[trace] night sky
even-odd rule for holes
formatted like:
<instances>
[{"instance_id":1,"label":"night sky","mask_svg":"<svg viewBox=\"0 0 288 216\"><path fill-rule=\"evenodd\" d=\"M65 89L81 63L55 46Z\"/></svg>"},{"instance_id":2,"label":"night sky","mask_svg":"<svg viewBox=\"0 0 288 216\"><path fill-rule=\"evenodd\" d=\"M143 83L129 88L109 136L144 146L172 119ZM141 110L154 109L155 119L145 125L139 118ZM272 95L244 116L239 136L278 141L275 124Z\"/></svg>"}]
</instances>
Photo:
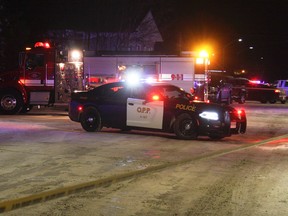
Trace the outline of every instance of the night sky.
<instances>
[{"instance_id":1,"label":"night sky","mask_svg":"<svg viewBox=\"0 0 288 216\"><path fill-rule=\"evenodd\" d=\"M244 1L234 0L227 1L205 0L85 0L78 1L69 0L48 1L44 0L11 0L7 3L10 10L10 16L18 17L18 25L25 26L25 42L36 39L36 35L51 29L59 29L64 28L88 31L118 31L126 19L133 19L136 23L151 9L164 40L164 47L180 46L182 50L192 50L206 43L211 49L211 67L218 69L224 69L228 71L244 69L248 71L248 75L270 80L275 79L288 79L287 51L288 45L288 0L248 0ZM238 37L243 39L241 43L237 42Z\"/></svg>"}]
</instances>

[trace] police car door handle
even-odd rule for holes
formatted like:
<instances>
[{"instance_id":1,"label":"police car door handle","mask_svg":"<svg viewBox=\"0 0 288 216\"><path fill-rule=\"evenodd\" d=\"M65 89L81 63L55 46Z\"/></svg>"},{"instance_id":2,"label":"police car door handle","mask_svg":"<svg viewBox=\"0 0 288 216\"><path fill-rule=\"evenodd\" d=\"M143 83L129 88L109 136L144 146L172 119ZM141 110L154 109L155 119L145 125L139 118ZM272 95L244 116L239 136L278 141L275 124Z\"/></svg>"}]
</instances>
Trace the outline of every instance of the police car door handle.
<instances>
[{"instance_id":1,"label":"police car door handle","mask_svg":"<svg viewBox=\"0 0 288 216\"><path fill-rule=\"evenodd\" d=\"M128 105L133 106L134 106L134 103L128 103Z\"/></svg>"}]
</instances>

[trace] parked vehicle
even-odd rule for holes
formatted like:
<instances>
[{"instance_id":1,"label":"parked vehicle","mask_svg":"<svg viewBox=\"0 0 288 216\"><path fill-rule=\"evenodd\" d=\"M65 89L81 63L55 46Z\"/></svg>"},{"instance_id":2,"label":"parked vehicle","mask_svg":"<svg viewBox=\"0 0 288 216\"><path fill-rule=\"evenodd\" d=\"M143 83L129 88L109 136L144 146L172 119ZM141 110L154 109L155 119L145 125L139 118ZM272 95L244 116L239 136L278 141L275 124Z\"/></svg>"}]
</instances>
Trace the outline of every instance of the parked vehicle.
<instances>
[{"instance_id":1,"label":"parked vehicle","mask_svg":"<svg viewBox=\"0 0 288 216\"><path fill-rule=\"evenodd\" d=\"M244 104L246 100L247 94L247 90L245 85L242 81L231 76L224 75L219 73L215 73L211 75L211 79L209 85L209 97L212 102L229 104L233 102L233 101L238 103L240 104Z\"/></svg>"},{"instance_id":2,"label":"parked vehicle","mask_svg":"<svg viewBox=\"0 0 288 216\"><path fill-rule=\"evenodd\" d=\"M88 52L86 52L84 57L82 52L75 50L62 50L55 47L46 42L37 42L34 47L27 49L19 54L19 65L17 69L13 71L8 71L0 74L0 114L14 114L31 110L33 106L52 106L56 104L68 105L71 94L74 90L81 90L93 88L102 84L122 80L126 80L136 76L141 79L148 80L156 80L162 82L168 82L173 84L179 86L189 92L194 87L195 75L195 57L189 56L131 55L95 56L86 56Z\"/></svg>"},{"instance_id":3,"label":"parked vehicle","mask_svg":"<svg viewBox=\"0 0 288 216\"><path fill-rule=\"evenodd\" d=\"M247 95L247 100L250 100L259 101L262 103L266 103L268 102L274 104L272 103L281 102L282 104L286 103L286 97L283 91L268 84L263 84L254 82L250 80L242 78L243 82L247 84L245 84L248 94Z\"/></svg>"},{"instance_id":4,"label":"parked vehicle","mask_svg":"<svg viewBox=\"0 0 288 216\"><path fill-rule=\"evenodd\" d=\"M258 101L262 103L268 103L266 102L272 103L281 102L282 104L286 103L286 96L283 90L279 89L268 84L264 84L256 82L253 81L246 78L235 77L229 76L224 76L222 75L220 76L218 75L214 76L214 84L218 78L218 83L224 82L226 83L230 83L232 86L232 90L231 95L232 101L235 101L241 103L245 103L246 100ZM212 78L213 80L213 75Z\"/></svg>"},{"instance_id":5,"label":"parked vehicle","mask_svg":"<svg viewBox=\"0 0 288 216\"><path fill-rule=\"evenodd\" d=\"M126 82L115 82L102 85L90 91L72 93L71 100L69 107L69 116L72 121L81 123L83 129L89 132L100 131L102 127L109 127L124 130L136 129L141 130L156 130L171 133L175 133L179 139L195 139L201 135L208 136L213 139L219 139L239 133L245 133L247 124L245 110L237 110L233 107L197 101L193 101L193 97L182 89L176 86L169 84L157 83L153 84L143 83L135 83L131 84Z\"/></svg>"},{"instance_id":6,"label":"parked vehicle","mask_svg":"<svg viewBox=\"0 0 288 216\"><path fill-rule=\"evenodd\" d=\"M283 91L284 91L285 95L286 95L286 99L288 99L288 80L278 80L274 82L273 85L275 87Z\"/></svg>"},{"instance_id":7,"label":"parked vehicle","mask_svg":"<svg viewBox=\"0 0 288 216\"><path fill-rule=\"evenodd\" d=\"M0 74L0 113L5 114L15 114L21 112L25 113L32 109L33 106L41 105L42 106L51 106L57 103L68 105L70 98L71 92L75 90L83 90L83 66L82 53L76 50L71 50L65 55L54 47L51 47L49 43L45 42L36 42L33 48L27 49L19 54L19 67L13 71L8 71Z\"/></svg>"}]
</instances>

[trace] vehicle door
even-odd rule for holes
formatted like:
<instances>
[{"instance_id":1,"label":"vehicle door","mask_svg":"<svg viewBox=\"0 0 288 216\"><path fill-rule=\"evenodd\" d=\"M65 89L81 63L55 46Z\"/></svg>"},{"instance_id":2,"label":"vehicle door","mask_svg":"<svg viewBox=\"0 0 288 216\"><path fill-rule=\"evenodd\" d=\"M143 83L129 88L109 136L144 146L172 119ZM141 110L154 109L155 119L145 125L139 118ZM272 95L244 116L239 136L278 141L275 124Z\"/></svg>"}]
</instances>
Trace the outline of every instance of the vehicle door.
<instances>
[{"instance_id":1,"label":"vehicle door","mask_svg":"<svg viewBox=\"0 0 288 216\"><path fill-rule=\"evenodd\" d=\"M21 78L25 83L26 86L45 86L47 78L46 75L45 61L45 57L44 53L30 53L30 52L25 55L27 56L22 56L23 60L21 67L22 71Z\"/></svg>"},{"instance_id":2,"label":"vehicle door","mask_svg":"<svg viewBox=\"0 0 288 216\"><path fill-rule=\"evenodd\" d=\"M105 124L110 127L121 128L126 126L126 103L129 93L128 89L122 84L115 83L115 84L108 85L103 88L101 94L101 103L97 106L101 113L101 116Z\"/></svg>"},{"instance_id":3,"label":"vehicle door","mask_svg":"<svg viewBox=\"0 0 288 216\"><path fill-rule=\"evenodd\" d=\"M164 103L163 98L160 92L155 91L152 89L143 88L143 85L142 88L136 88L132 90L131 96L127 100L127 126L140 127L147 128L160 129L164 128L163 127Z\"/></svg>"}]
</instances>

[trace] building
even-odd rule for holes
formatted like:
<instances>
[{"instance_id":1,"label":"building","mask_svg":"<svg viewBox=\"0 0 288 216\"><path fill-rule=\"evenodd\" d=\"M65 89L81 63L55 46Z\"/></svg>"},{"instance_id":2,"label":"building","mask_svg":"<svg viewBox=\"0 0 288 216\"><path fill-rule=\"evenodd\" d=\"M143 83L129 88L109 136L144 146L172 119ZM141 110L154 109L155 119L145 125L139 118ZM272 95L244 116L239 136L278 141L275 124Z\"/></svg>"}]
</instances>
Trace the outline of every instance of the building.
<instances>
[{"instance_id":1,"label":"building","mask_svg":"<svg viewBox=\"0 0 288 216\"><path fill-rule=\"evenodd\" d=\"M139 52L146 51L151 52L155 51L155 45L158 43L162 43L163 39L152 14L149 10L145 17L134 27L126 28L122 28L122 31L101 31L93 32L72 30L72 29L55 30L51 30L43 36L65 47L74 47L72 46L80 47L84 50L88 51L101 52L130 52L135 51Z\"/></svg>"}]
</instances>

